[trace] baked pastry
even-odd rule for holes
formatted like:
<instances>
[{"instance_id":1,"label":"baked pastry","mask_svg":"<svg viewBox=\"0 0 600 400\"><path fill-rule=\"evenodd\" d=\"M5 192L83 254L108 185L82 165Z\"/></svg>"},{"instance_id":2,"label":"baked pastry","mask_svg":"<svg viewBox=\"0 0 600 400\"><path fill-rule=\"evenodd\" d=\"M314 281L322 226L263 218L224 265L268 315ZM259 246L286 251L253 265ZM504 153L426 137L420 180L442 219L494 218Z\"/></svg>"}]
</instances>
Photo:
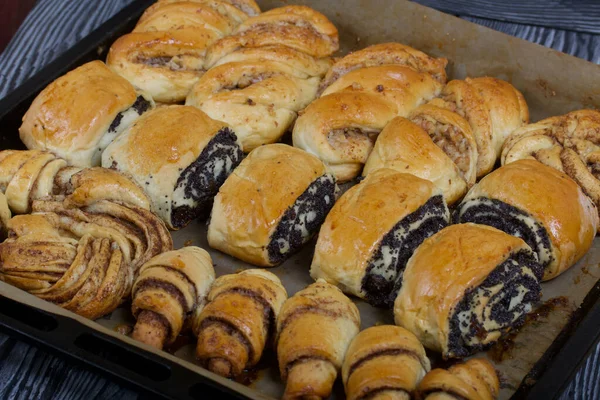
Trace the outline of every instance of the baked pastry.
<instances>
[{"instance_id":1,"label":"baked pastry","mask_svg":"<svg viewBox=\"0 0 600 400\"><path fill-rule=\"evenodd\" d=\"M103 155L103 167L113 168L129 176L148 193L152 201L152 210L163 219L169 228L176 229L184 227L191 221L206 212L219 188L232 171L240 162L243 155L236 134L222 122L213 120L201 111L193 107L183 106L168 106L151 111L129 128L107 148Z\"/></svg>"},{"instance_id":2,"label":"baked pastry","mask_svg":"<svg viewBox=\"0 0 600 400\"><path fill-rule=\"evenodd\" d=\"M98 167L90 168L68 167L66 160L59 158L48 152L36 150L23 151L19 150L0 151L0 192L5 193L7 204L14 214L30 213L33 200L44 199L57 195L69 195L65 200L67 207L76 206L84 206L96 201L99 196L103 198L127 203L145 209L150 209L150 202L143 190L130 180L117 172Z\"/></svg>"},{"instance_id":3,"label":"baked pastry","mask_svg":"<svg viewBox=\"0 0 600 400\"><path fill-rule=\"evenodd\" d=\"M450 214L440 190L428 181L389 169L379 169L368 175L365 179L342 195L327 216L320 231L313 258L310 273L315 280L321 278L337 286L346 293L365 299L372 305L390 308L402 283L402 274L407 261L421 242L446 226L450 219Z\"/></svg>"},{"instance_id":4,"label":"baked pastry","mask_svg":"<svg viewBox=\"0 0 600 400\"><path fill-rule=\"evenodd\" d=\"M227 122L240 136L244 151L248 152L261 145L277 142L294 122L299 111L303 109L315 98L319 83L330 65L330 60L326 57L338 49L337 29L321 14L305 6L287 6L274 9L249 19L238 27L235 34L218 41L210 49L206 61L211 68L196 84L186 100L186 104L198 107L213 118Z\"/></svg>"},{"instance_id":5,"label":"baked pastry","mask_svg":"<svg viewBox=\"0 0 600 400\"><path fill-rule=\"evenodd\" d=\"M104 199L101 192L92 187L83 185L79 192L87 191L87 206L76 207L60 196L42 200L35 200L32 205L32 214L13 217L8 224L10 237L0 245L0 279L10 284L90 319L96 319L114 310L131 292L132 283L140 266L156 255L172 249L172 242L168 231L160 219L149 211L131 204L109 200L110 194Z\"/></svg>"},{"instance_id":6,"label":"baked pastry","mask_svg":"<svg viewBox=\"0 0 600 400\"><path fill-rule=\"evenodd\" d=\"M277 277L268 271L257 269L250 269L239 273L221 276L215 281L208 298L209 302L197 319L194 326L198 338L196 356L206 368L224 377L239 378L243 370L253 368L261 358L265 346L275 333L275 325L277 317L284 302L287 298L287 292Z\"/></svg>"},{"instance_id":7,"label":"baked pastry","mask_svg":"<svg viewBox=\"0 0 600 400\"><path fill-rule=\"evenodd\" d=\"M248 12L255 14L260 11L253 0L234 1L212 0L203 1L159 1L147 9L140 19L133 32L121 37L112 45L107 58L107 64L118 73L138 87L151 94L157 102L172 103L183 101L191 88L197 81L206 69L204 62L207 47L217 40L233 32L235 28L249 17Z\"/></svg>"},{"instance_id":8,"label":"baked pastry","mask_svg":"<svg viewBox=\"0 0 600 400\"><path fill-rule=\"evenodd\" d=\"M577 182L585 193L592 199L596 206L600 208L600 112L593 110L579 110L560 116L548 118L533 124L527 125L513 132L507 140L502 150L502 164L504 165L520 159L533 158L544 164L564 173Z\"/></svg>"},{"instance_id":9,"label":"baked pastry","mask_svg":"<svg viewBox=\"0 0 600 400\"><path fill-rule=\"evenodd\" d=\"M341 92L322 97L311 103L300 116L296 122L293 131L293 145L317 156L328 166L339 182L349 181L359 175L362 168L372 150L378 135L388 122L396 116L396 109L394 105L378 96L370 93Z\"/></svg>"},{"instance_id":10,"label":"baked pastry","mask_svg":"<svg viewBox=\"0 0 600 400\"><path fill-rule=\"evenodd\" d=\"M273 144L259 147L251 152L241 163L221 187L215 199L208 228L208 242L211 247L250 263L260 266L271 266L278 265L303 246L318 230L325 217L335 202L337 189L335 179L327 170L323 163L315 157L301 150L282 144Z\"/></svg>"},{"instance_id":11,"label":"baked pastry","mask_svg":"<svg viewBox=\"0 0 600 400\"><path fill-rule=\"evenodd\" d=\"M458 398L469 400L494 400L498 398L499 392L499 380L496 372L494 368L487 360L479 358L474 358L463 363L455 364L447 369L435 369L428 373L419 385L417 393L417 399L424 400L450 400Z\"/></svg>"},{"instance_id":12,"label":"baked pastry","mask_svg":"<svg viewBox=\"0 0 600 400\"><path fill-rule=\"evenodd\" d=\"M24 116L19 132L21 139L28 149L49 151L64 159L71 165L87 167L100 165L101 153L109 143L146 111L154 107L153 99L145 94L138 92L129 82L113 72L100 61L93 61L75 69L51 83L37 96Z\"/></svg>"},{"instance_id":13,"label":"baked pastry","mask_svg":"<svg viewBox=\"0 0 600 400\"><path fill-rule=\"evenodd\" d=\"M456 217L459 222L471 222L489 225L515 236L522 238L534 250L544 270L544 280L552 279L566 270L576 262L590 249L598 227L598 214L594 205L574 181L562 173L533 160L521 160L501 167L485 177L471 189L457 209Z\"/></svg>"},{"instance_id":14,"label":"baked pastry","mask_svg":"<svg viewBox=\"0 0 600 400\"><path fill-rule=\"evenodd\" d=\"M441 189L447 203L451 205L462 198L467 191L467 184L458 167L444 150L436 145L427 132L417 125L402 117L397 117L388 123L378 137L373 149L368 158L362 173L364 177L381 168L390 168L400 172L411 174L423 179L429 180Z\"/></svg>"},{"instance_id":15,"label":"baked pastry","mask_svg":"<svg viewBox=\"0 0 600 400\"><path fill-rule=\"evenodd\" d=\"M477 145L469 124L466 120L459 115L446 109L430 104L426 104L414 110L410 115L409 119L427 132L436 145L442 149L453 161L458 167L464 179L470 187L475 183L477 175L477 168L478 152Z\"/></svg>"},{"instance_id":16,"label":"baked pastry","mask_svg":"<svg viewBox=\"0 0 600 400\"><path fill-rule=\"evenodd\" d=\"M11 213L5 196L1 191L0 193L0 241L5 239L7 234L7 229L8 223L11 217Z\"/></svg>"},{"instance_id":17,"label":"baked pastry","mask_svg":"<svg viewBox=\"0 0 600 400\"><path fill-rule=\"evenodd\" d=\"M478 154L477 165L477 178L481 177L490 172L500 156L502 146L508 135L518 128L529 122L529 113L527 104L522 94L508 82L493 77L481 77L450 81L443 89L440 98L432 100L431 104L446 108L458 114L467 120L470 126L477 145Z\"/></svg>"},{"instance_id":18,"label":"baked pastry","mask_svg":"<svg viewBox=\"0 0 600 400\"><path fill-rule=\"evenodd\" d=\"M298 5L290 5L269 10L247 20L238 26L232 35L222 38L211 46L207 53L206 62L207 67L211 68L222 58L242 48L258 48L268 46L283 46L291 48L316 58L328 57L339 49L339 41L337 28L324 15L309 7Z\"/></svg>"},{"instance_id":19,"label":"baked pastry","mask_svg":"<svg viewBox=\"0 0 600 400\"><path fill-rule=\"evenodd\" d=\"M187 323L204 308L208 292L215 278L215 274L210 256L205 250L194 246L189 246L178 250L168 251L153 257L140 268L138 277L135 281L132 291L132 314L137 319L132 335L134 339L160 349L167 344L173 343Z\"/></svg>"},{"instance_id":20,"label":"baked pastry","mask_svg":"<svg viewBox=\"0 0 600 400\"><path fill-rule=\"evenodd\" d=\"M322 280L317 282L298 292L284 303L277 321L277 356L282 379L286 385L283 399L298 399L302 398L325 399L329 397L335 380L340 369L347 349L360 327L360 316L357 307L337 288Z\"/></svg>"},{"instance_id":21,"label":"baked pastry","mask_svg":"<svg viewBox=\"0 0 600 400\"><path fill-rule=\"evenodd\" d=\"M342 376L347 400L371 399L380 400L387 399L410 400L412 392L416 389L418 383L430 369L430 362L425 353L425 349L412 333L400 327L391 325L381 325L368 328L359 333L352 341L347 351L342 368Z\"/></svg>"},{"instance_id":22,"label":"baked pastry","mask_svg":"<svg viewBox=\"0 0 600 400\"><path fill-rule=\"evenodd\" d=\"M409 46L403 44L391 42L373 45L351 53L338 60L327 73L320 86L321 92L347 73L360 68L385 65L403 65L411 68L419 72L424 72L430 75L436 80L442 84L446 84L446 75L445 68L447 64L447 59L443 58L433 58L424 53Z\"/></svg>"},{"instance_id":23,"label":"baked pastry","mask_svg":"<svg viewBox=\"0 0 600 400\"><path fill-rule=\"evenodd\" d=\"M523 323L526 315L540 298L540 280L544 272L531 248L521 239L488 226L468 223L449 226L423 242L417 249L407 264L403 277L403 283L394 304L395 322L415 334L425 347L441 353L444 358L462 358L488 347L498 340L502 335Z\"/></svg>"}]
</instances>

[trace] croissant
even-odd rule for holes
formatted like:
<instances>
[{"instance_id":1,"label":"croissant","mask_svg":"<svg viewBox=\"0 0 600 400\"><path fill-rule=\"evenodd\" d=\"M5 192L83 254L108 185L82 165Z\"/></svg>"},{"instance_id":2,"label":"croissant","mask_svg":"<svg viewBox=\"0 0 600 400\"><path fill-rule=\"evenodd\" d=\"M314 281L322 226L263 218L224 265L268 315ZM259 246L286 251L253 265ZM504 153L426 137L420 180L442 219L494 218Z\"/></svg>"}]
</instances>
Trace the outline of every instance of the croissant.
<instances>
[{"instance_id":1,"label":"croissant","mask_svg":"<svg viewBox=\"0 0 600 400\"><path fill-rule=\"evenodd\" d=\"M449 224L450 214L439 189L430 182L411 175L388 169L379 169L343 194L327 216L319 233L310 271L311 276L315 279L321 278L338 287L344 292L364 299L372 305L391 308L402 282L402 274L408 260L419 245L427 238Z\"/></svg>"},{"instance_id":2,"label":"croissant","mask_svg":"<svg viewBox=\"0 0 600 400\"><path fill-rule=\"evenodd\" d=\"M408 116L415 108L438 95L445 81L445 59L435 60L418 51L397 43L389 43L369 47L351 54L336 62L330 69L321 85L321 97L309 105L298 118L293 130L293 142L295 146L316 155L330 167L339 181L351 180L359 174L371 151L378 135L387 123L396 116Z\"/></svg>"},{"instance_id":3,"label":"croissant","mask_svg":"<svg viewBox=\"0 0 600 400\"><path fill-rule=\"evenodd\" d=\"M221 276L215 282L208 297L209 303L194 321L194 328L198 338L196 354L201 363L210 370L225 377L238 378L243 370L254 367L261 358L265 346L274 333L276 320L282 306L287 297L287 292L275 275L265 270L251 269L235 274Z\"/></svg>"},{"instance_id":4,"label":"croissant","mask_svg":"<svg viewBox=\"0 0 600 400\"><path fill-rule=\"evenodd\" d=\"M152 95L155 100L164 103L173 103L183 101L191 88L195 84L206 69L204 61L207 46L226 35L231 34L237 26L250 17L245 11L255 13L260 10L253 0L231 2L219 0L207 0L205 1L159 1L147 9L138 22L133 32L120 38L112 45L107 58L107 64L115 71L140 88Z\"/></svg>"},{"instance_id":5,"label":"croissant","mask_svg":"<svg viewBox=\"0 0 600 400\"><path fill-rule=\"evenodd\" d=\"M502 165L521 159L533 158L544 164L564 173L580 185L585 194L589 196L596 205L600 208L600 137L598 133L600 129L600 112L593 110L578 110L561 116L551 117L515 130L506 141L502 150Z\"/></svg>"},{"instance_id":6,"label":"croissant","mask_svg":"<svg viewBox=\"0 0 600 400\"><path fill-rule=\"evenodd\" d=\"M180 229L197 217L203 215L210 206L219 188L232 171L241 161L243 154L236 134L223 123L213 120L196 108L176 105L160 108L149 112L134 125L123 132L103 153L103 167L113 168L126 174L130 177L149 194L152 200L152 211L161 217L170 229Z\"/></svg>"},{"instance_id":7,"label":"croissant","mask_svg":"<svg viewBox=\"0 0 600 400\"><path fill-rule=\"evenodd\" d=\"M88 167L100 165L100 157L102 152L111 141L145 112L155 106L151 97L137 91L132 84L113 72L101 61L93 61L81 66L52 82L35 98L25 115L19 131L21 139L28 149L49 151L64 159L72 166Z\"/></svg>"},{"instance_id":8,"label":"croissant","mask_svg":"<svg viewBox=\"0 0 600 400\"><path fill-rule=\"evenodd\" d=\"M453 225L445 228L423 242L412 255L404 271L402 286L394 303L395 323L414 333L424 346L441 353L444 358L462 358L491 346L504 334L524 323L526 315L540 298L543 269L532 250L523 240L488 226L468 223Z\"/></svg>"},{"instance_id":9,"label":"croissant","mask_svg":"<svg viewBox=\"0 0 600 400\"><path fill-rule=\"evenodd\" d=\"M128 203L140 208L150 209L150 202L144 191L133 182L117 172L98 167L92 168L67 167L66 160L59 158L48 152L36 150L25 151L15 150L0 151L0 192L5 193L7 204L14 214L30 213L33 200L43 199L57 195L68 195L65 201L67 207L88 205L100 198Z\"/></svg>"},{"instance_id":10,"label":"croissant","mask_svg":"<svg viewBox=\"0 0 600 400\"><path fill-rule=\"evenodd\" d=\"M521 126L529 122L529 113L527 104L522 94L508 82L499 79L487 77L450 81L442 90L440 98L432 100L431 104L451 110L466 119L471 129L476 142L478 155L477 162L477 178L482 177L492 170L501 153L502 146L508 135Z\"/></svg>"},{"instance_id":11,"label":"croissant","mask_svg":"<svg viewBox=\"0 0 600 400\"><path fill-rule=\"evenodd\" d=\"M365 164L362 175L366 176L375 171L382 168L389 168L401 172L411 174L423 179L429 180L441 189L447 203L451 205L461 199L467 191L467 184L458 167L444 150L436 145L427 132L413 122L401 117L396 117L386 125L380 134Z\"/></svg>"},{"instance_id":12,"label":"croissant","mask_svg":"<svg viewBox=\"0 0 600 400\"><path fill-rule=\"evenodd\" d=\"M426 355L425 350L417 338L410 332L400 327L391 325L382 325L369 328L359 333L352 341L347 351L342 368L342 374L347 400L357 400L367 398L377 400L389 399L410 400L412 392L416 389L417 385L430 369L430 362Z\"/></svg>"},{"instance_id":13,"label":"croissant","mask_svg":"<svg viewBox=\"0 0 600 400\"><path fill-rule=\"evenodd\" d=\"M418 386L417 393L417 399L424 400L447 400L459 398L469 400L494 400L498 398L499 392L499 380L496 372L493 366L485 359L471 359L463 363L456 364L447 369L435 369L428 373Z\"/></svg>"},{"instance_id":14,"label":"croissant","mask_svg":"<svg viewBox=\"0 0 600 400\"><path fill-rule=\"evenodd\" d=\"M271 267L282 263L292 254L300 250L317 232L336 199L338 188L334 178L319 159L299 149L283 144L272 144L256 148L245 158L220 188L214 202L208 228L208 242L211 247L255 265Z\"/></svg>"},{"instance_id":15,"label":"croissant","mask_svg":"<svg viewBox=\"0 0 600 400\"><path fill-rule=\"evenodd\" d=\"M173 342L182 330L185 322L189 320L203 309L208 292L215 278L215 274L210 256L206 251L198 247L190 246L177 250L165 252L154 257L142 266L132 289L132 312L137 321L132 334L133 338L160 349L165 345Z\"/></svg>"},{"instance_id":16,"label":"croissant","mask_svg":"<svg viewBox=\"0 0 600 400\"><path fill-rule=\"evenodd\" d=\"M552 279L565 271L585 255L592 245L598 226L598 212L590 199L586 197L578 185L564 174L533 160L519 160L501 167L485 177L471 189L457 209L456 218L459 222L471 222L489 225L515 236L523 238L534 251L544 270L544 280Z\"/></svg>"},{"instance_id":17,"label":"croissant","mask_svg":"<svg viewBox=\"0 0 600 400\"><path fill-rule=\"evenodd\" d=\"M360 317L357 307L339 289L323 280L318 281L298 292L284 303L277 321L277 354L282 379L287 385L282 399L299 399L303 398L320 399L328 398L350 342L359 331Z\"/></svg>"},{"instance_id":18,"label":"croissant","mask_svg":"<svg viewBox=\"0 0 600 400\"><path fill-rule=\"evenodd\" d=\"M299 111L304 108L315 98L319 83L330 64L329 59L322 59L337 50L337 29L321 14L305 6L289 6L274 9L249 19L238 27L234 35L219 40L209 50L206 61L211 67L194 87L185 103L199 108L213 118L227 122L240 137L244 151L248 152L261 145L277 142L293 123Z\"/></svg>"},{"instance_id":19,"label":"croissant","mask_svg":"<svg viewBox=\"0 0 600 400\"><path fill-rule=\"evenodd\" d=\"M426 104L414 110L409 117L411 121L425 130L437 146L441 148L452 160L456 164L460 171L463 178L467 183L469 187L475 183L477 175L477 168L478 152L476 142L470 127L466 120L459 115L446 109L430 104Z\"/></svg>"}]
</instances>

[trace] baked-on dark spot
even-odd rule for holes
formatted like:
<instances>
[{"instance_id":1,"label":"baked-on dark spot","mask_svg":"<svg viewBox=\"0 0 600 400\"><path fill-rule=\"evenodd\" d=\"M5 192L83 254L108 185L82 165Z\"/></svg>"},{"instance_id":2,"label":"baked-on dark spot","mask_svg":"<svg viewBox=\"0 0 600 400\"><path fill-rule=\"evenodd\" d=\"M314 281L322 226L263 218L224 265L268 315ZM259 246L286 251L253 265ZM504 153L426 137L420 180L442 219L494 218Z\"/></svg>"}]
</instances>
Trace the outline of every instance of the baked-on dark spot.
<instances>
[{"instance_id":1,"label":"baked-on dark spot","mask_svg":"<svg viewBox=\"0 0 600 400\"><path fill-rule=\"evenodd\" d=\"M138 115L142 115L144 113L150 108L151 104L150 102L146 100L143 96L138 96L135 102L128 110L132 108L135 110ZM123 116L124 112L119 112L111 124L108 131L110 133L115 133L117 129L121 123Z\"/></svg>"},{"instance_id":2,"label":"baked-on dark spot","mask_svg":"<svg viewBox=\"0 0 600 400\"><path fill-rule=\"evenodd\" d=\"M270 262L274 264L279 264L301 248L318 230L335 201L336 187L335 179L330 175L323 175L312 182L304 192L296 199L295 203L286 210L270 240L267 249ZM304 226L309 233L308 237L303 237L301 226ZM312 220L308 222L307 215L311 211L316 214Z\"/></svg>"},{"instance_id":3,"label":"baked-on dark spot","mask_svg":"<svg viewBox=\"0 0 600 400\"><path fill-rule=\"evenodd\" d=\"M537 276L541 276L542 267L535 259L532 252L521 250L512 255L493 270L479 287L483 289L486 296L491 296L491 291L486 290L499 284L503 285L502 291L495 296L503 296L502 300L492 306L490 317L494 320L504 327L500 330L503 334L522 325L525 320L525 305L531 305L539 300L541 296L541 287L538 279L524 273L524 268L529 268ZM455 308L450 321L450 326L447 357L462 358L490 347L493 343L486 345L470 345L466 342L475 337L484 337L488 333L483 326L481 321L471 320L469 324L469 330L466 335L461 332L459 314L476 306L477 302L473 298L477 290L476 287L466 291L462 299ZM518 295L518 286L523 286L529 290L523 297L522 301L509 312L510 301ZM517 313L520 317L512 324L513 313Z\"/></svg>"},{"instance_id":4,"label":"baked-on dark spot","mask_svg":"<svg viewBox=\"0 0 600 400\"><path fill-rule=\"evenodd\" d=\"M535 230L533 230L526 224L518 219L517 216L524 216L529 217L529 214L524 211L502 201L495 199L484 198L482 197L461 203L457 209L454 218L457 223L464 223L469 222L491 226L511 235L522 238L538 255L538 260L540 255L547 252L551 252L551 242L547 231L543 225L535 221ZM553 257L549 257L551 259L541 264L544 269L553 261Z\"/></svg>"},{"instance_id":5,"label":"baked-on dark spot","mask_svg":"<svg viewBox=\"0 0 600 400\"><path fill-rule=\"evenodd\" d=\"M361 283L362 290L365 292L367 301L374 306L392 308L396 296L401 287L403 272L409 259L417 248L423 241L448 225L448 218L449 212L442 195L437 195L432 197L423 205L415 211L402 219L383 237L378 248L369 260L365 275ZM384 256L383 247L393 250L392 261L385 270L381 271ZM417 228L400 237L397 233L408 230L409 225L426 218ZM383 271L386 276L381 275Z\"/></svg>"},{"instance_id":6,"label":"baked-on dark spot","mask_svg":"<svg viewBox=\"0 0 600 400\"><path fill-rule=\"evenodd\" d=\"M178 205L173 199L171 222L175 228L182 228L190 222L208 212L208 207L221 186L233 170L242 161L243 153L237 142L237 137L233 131L228 128L222 128L209 142L197 159L182 172L175 186L175 190L184 189L184 199L193 201L193 206L186 204ZM215 170L220 162L223 167L220 171Z\"/></svg>"}]
</instances>

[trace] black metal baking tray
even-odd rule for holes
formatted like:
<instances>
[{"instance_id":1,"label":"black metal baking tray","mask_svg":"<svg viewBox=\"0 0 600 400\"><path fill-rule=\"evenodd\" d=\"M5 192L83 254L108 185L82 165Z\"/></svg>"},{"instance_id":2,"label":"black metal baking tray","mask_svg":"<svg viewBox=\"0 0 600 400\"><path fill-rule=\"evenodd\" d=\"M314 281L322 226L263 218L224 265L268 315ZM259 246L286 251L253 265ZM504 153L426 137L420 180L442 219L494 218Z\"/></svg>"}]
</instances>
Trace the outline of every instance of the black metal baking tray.
<instances>
[{"instance_id":1,"label":"black metal baking tray","mask_svg":"<svg viewBox=\"0 0 600 400\"><path fill-rule=\"evenodd\" d=\"M147 394L161 397L183 399L214 398L220 397L247 398L245 394L210 373L201 375L167 357L163 357L129 341L124 341L93 328L93 323L85 324L68 317L68 313L52 313L17 301L4 293L0 293L0 330L87 366L96 371ZM50 82L73 68L93 59L105 59L107 51L112 42L121 35L130 31L143 11L154 0L137 0L117 14L14 91L0 101L0 149L24 148L18 137L18 129L23 115L36 95ZM572 380L580 366L600 338L600 280L588 294L569 322L523 381L512 398L548 399L558 398Z\"/></svg>"}]
</instances>

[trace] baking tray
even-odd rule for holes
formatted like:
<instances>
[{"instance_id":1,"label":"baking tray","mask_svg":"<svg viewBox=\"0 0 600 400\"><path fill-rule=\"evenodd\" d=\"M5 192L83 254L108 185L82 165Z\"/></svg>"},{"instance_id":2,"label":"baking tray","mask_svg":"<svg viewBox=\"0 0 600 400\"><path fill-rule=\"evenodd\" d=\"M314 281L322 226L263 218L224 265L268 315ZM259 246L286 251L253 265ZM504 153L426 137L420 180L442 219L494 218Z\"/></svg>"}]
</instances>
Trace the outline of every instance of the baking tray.
<instances>
[{"instance_id":1,"label":"baking tray","mask_svg":"<svg viewBox=\"0 0 600 400\"><path fill-rule=\"evenodd\" d=\"M448 71L450 78L490 75L510 81L524 93L531 110L532 121L577 109L600 106L600 67L582 60L478 26L407 1L394 0L327 2L298 0L293 3L308 5L326 14L340 30L341 54L376 43L398 41L418 48L432 55L446 57L450 60ZM157 351L116 332L121 325L134 323L126 305L98 321L90 321L0 282L0 329L90 367L147 394L180 399L227 397L262 399L281 396L282 388L271 351L266 356L267 361L246 386L219 377L197 366L193 361L193 344L181 341L168 352ZM544 303L520 330L483 355L492 359L500 374L502 385L501 398L551 399L559 397L600 337L600 239L596 239L593 248L578 264L556 279L543 285ZM0 148L23 148L17 133L21 118L36 95L51 81L77 66L93 59L104 59L111 43L122 34L130 31L143 11L154 0L137 0L38 73L0 102ZM308 272L314 241L298 254L272 271L280 277L291 295L311 282ZM208 249L204 224L199 222L173 234L175 247L192 244ZM363 329L371 325L393 322L391 312L374 308L358 300ZM218 275L236 272L248 265L210 249ZM258 1L263 10L288 4L279 0ZM334 389L334 398L344 398L339 381Z\"/></svg>"}]
</instances>

